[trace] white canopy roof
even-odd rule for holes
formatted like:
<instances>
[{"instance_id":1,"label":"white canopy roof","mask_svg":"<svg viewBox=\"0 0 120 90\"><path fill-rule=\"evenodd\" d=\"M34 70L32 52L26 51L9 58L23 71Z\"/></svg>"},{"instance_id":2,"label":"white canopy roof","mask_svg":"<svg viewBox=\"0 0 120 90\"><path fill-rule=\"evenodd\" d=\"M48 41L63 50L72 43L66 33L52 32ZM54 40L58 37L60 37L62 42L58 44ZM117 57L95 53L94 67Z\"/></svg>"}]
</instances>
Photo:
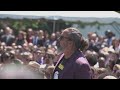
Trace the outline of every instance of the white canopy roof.
<instances>
[{"instance_id":1,"label":"white canopy roof","mask_svg":"<svg viewBox=\"0 0 120 90\"><path fill-rule=\"evenodd\" d=\"M100 22L110 22L115 21L120 22L120 14L114 11L0 11L0 18L5 18L7 17L16 19L29 18L33 18L37 19L40 18L55 19L61 19L71 21L76 21L78 20L90 22L96 21L96 20ZM105 18L108 19L110 20L105 20Z\"/></svg>"},{"instance_id":2,"label":"white canopy roof","mask_svg":"<svg viewBox=\"0 0 120 90\"><path fill-rule=\"evenodd\" d=\"M108 17L115 18L120 18L120 14L114 11L0 11L0 14L4 14L17 15L24 15L39 16L56 16L71 17L91 17L104 18Z\"/></svg>"}]
</instances>

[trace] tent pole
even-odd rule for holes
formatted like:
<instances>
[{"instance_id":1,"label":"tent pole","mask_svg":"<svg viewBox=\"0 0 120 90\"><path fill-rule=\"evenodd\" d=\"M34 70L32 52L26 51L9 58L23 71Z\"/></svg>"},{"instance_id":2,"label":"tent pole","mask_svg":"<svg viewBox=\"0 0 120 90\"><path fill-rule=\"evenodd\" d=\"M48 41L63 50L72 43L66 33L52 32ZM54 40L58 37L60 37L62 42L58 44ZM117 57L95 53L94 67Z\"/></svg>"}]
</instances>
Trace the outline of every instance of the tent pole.
<instances>
[{"instance_id":1,"label":"tent pole","mask_svg":"<svg viewBox=\"0 0 120 90\"><path fill-rule=\"evenodd\" d=\"M56 21L54 19L53 24L53 33L55 33L55 27Z\"/></svg>"}]
</instances>

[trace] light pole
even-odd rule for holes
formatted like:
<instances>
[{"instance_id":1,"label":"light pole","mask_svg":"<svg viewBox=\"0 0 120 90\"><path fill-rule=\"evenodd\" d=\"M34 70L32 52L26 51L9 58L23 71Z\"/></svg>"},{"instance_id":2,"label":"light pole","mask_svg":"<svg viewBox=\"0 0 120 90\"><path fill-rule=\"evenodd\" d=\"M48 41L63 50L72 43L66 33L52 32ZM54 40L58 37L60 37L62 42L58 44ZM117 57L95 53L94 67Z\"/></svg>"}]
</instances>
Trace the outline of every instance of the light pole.
<instances>
[{"instance_id":1,"label":"light pole","mask_svg":"<svg viewBox=\"0 0 120 90\"><path fill-rule=\"evenodd\" d=\"M53 34L55 32L56 24L56 20L58 20L58 18L54 17L53 18Z\"/></svg>"}]
</instances>

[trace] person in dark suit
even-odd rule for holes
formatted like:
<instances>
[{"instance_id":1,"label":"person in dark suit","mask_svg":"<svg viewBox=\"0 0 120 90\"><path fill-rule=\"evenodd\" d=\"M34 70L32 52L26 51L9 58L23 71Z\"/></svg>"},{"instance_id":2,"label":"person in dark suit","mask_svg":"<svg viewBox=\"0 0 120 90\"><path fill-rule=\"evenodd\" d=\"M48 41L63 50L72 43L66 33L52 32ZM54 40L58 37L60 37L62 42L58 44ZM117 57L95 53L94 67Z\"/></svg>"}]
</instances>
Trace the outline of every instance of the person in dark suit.
<instances>
[{"instance_id":1,"label":"person in dark suit","mask_svg":"<svg viewBox=\"0 0 120 90\"><path fill-rule=\"evenodd\" d=\"M83 38L81 33L75 28L68 28L64 30L63 31L60 37L59 42L60 40L60 45L62 48L63 53L60 56L53 72L52 79L92 79L92 73L89 63L85 57L82 51L84 51L84 49L86 49L88 45Z\"/></svg>"},{"instance_id":2,"label":"person in dark suit","mask_svg":"<svg viewBox=\"0 0 120 90\"><path fill-rule=\"evenodd\" d=\"M7 46L11 46L12 44L13 42L14 44L15 38L14 34L13 36L12 34L13 30L11 28L7 27L6 26L5 32L6 33L1 36L1 42L5 42Z\"/></svg>"},{"instance_id":3,"label":"person in dark suit","mask_svg":"<svg viewBox=\"0 0 120 90\"><path fill-rule=\"evenodd\" d=\"M17 36L15 41L16 45L21 45L22 47L24 43L28 43L26 39L26 33L22 31L19 31L18 36Z\"/></svg>"},{"instance_id":4,"label":"person in dark suit","mask_svg":"<svg viewBox=\"0 0 120 90\"><path fill-rule=\"evenodd\" d=\"M34 36L32 37L32 41L33 45L40 46L41 46L42 41L40 40L39 33L38 31L34 31Z\"/></svg>"}]
</instances>

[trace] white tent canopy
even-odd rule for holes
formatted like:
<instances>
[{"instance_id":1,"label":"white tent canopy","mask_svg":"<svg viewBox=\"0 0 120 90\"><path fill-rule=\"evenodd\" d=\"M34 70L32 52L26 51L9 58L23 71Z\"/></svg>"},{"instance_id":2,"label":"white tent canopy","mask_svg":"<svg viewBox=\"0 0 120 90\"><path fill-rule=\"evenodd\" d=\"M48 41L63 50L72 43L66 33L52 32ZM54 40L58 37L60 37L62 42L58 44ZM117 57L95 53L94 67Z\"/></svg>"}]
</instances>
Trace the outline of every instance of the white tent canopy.
<instances>
[{"instance_id":1,"label":"white tent canopy","mask_svg":"<svg viewBox=\"0 0 120 90\"><path fill-rule=\"evenodd\" d=\"M109 18L107 17L114 18L120 18L120 14L114 11L0 11L0 14L17 15L23 15L38 16L56 16L71 17L89 17L104 18Z\"/></svg>"},{"instance_id":2,"label":"white tent canopy","mask_svg":"<svg viewBox=\"0 0 120 90\"><path fill-rule=\"evenodd\" d=\"M88 26L85 27L87 28L80 28L82 34L87 37L87 33L85 32L88 32L89 29L89 32L96 32L100 35L104 35L104 32L109 29L110 30L112 30L116 35L116 37L120 38L120 14L114 11L0 11L0 18L7 18L20 19L26 18L31 19L39 19L41 18L52 19L54 20L53 25L53 33L55 30L55 20L62 19L68 21L79 21L79 20L83 22L93 22L97 21L101 23L106 23L109 25L104 25L100 26L100 29L96 28L97 26L95 25L94 27ZM114 23L114 25L108 24L113 22L117 22L119 24Z\"/></svg>"},{"instance_id":3,"label":"white tent canopy","mask_svg":"<svg viewBox=\"0 0 120 90\"><path fill-rule=\"evenodd\" d=\"M111 22L115 21L119 23L120 23L120 14L114 11L0 11L0 18L5 18L7 17L16 19L31 18L37 19L40 18L55 19L53 20L61 19L71 21L76 21L80 20L84 22L90 22L97 21L107 23L111 23Z\"/></svg>"}]
</instances>

